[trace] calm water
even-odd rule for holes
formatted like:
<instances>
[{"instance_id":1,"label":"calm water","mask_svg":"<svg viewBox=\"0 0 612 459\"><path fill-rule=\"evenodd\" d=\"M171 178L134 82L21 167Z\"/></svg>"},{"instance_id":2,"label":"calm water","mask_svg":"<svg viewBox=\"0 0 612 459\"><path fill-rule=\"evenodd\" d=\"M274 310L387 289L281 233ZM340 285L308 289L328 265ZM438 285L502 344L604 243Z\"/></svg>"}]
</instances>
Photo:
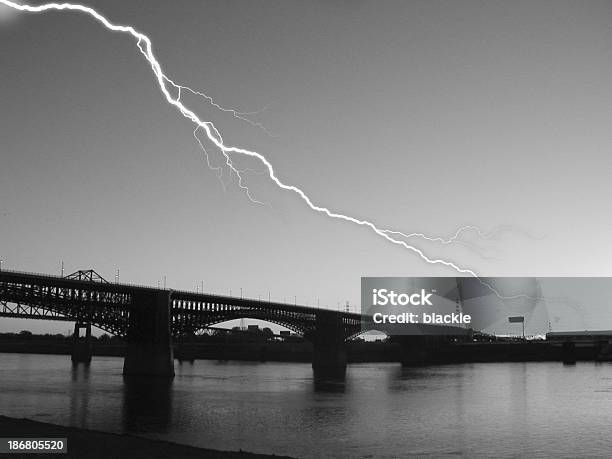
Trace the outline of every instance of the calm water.
<instances>
[{"instance_id":1,"label":"calm water","mask_svg":"<svg viewBox=\"0 0 612 459\"><path fill-rule=\"evenodd\" d=\"M292 455L298 457L392 457L413 455L486 457L547 456L612 456L612 441L609 432L612 421L612 364L580 363L573 367L557 363L473 364L406 369L394 364L365 364L349 366L345 384L314 385L310 365L287 363L253 363L197 361L193 364L176 364L177 376L171 384L144 382L125 383L121 375L122 358L96 357L88 371L81 367L73 370L68 356L0 354L0 414L112 432L124 432L203 447Z\"/></svg>"}]
</instances>

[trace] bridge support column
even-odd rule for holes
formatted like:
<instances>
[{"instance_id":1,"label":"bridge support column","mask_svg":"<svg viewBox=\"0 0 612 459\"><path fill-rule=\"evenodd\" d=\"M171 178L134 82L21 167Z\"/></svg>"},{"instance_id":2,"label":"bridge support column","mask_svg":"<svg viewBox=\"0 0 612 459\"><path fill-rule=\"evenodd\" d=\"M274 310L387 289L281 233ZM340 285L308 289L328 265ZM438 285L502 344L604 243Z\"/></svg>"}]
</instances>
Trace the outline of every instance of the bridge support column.
<instances>
[{"instance_id":1,"label":"bridge support column","mask_svg":"<svg viewBox=\"0 0 612 459\"><path fill-rule=\"evenodd\" d=\"M77 321L75 324L73 338L73 343L71 357L72 363L90 363L92 358L91 329L91 324ZM85 328L85 336L80 338L80 329Z\"/></svg>"},{"instance_id":2,"label":"bridge support column","mask_svg":"<svg viewBox=\"0 0 612 459\"><path fill-rule=\"evenodd\" d=\"M575 343L570 341L565 341L562 346L562 360L564 364L572 365L576 364L576 348Z\"/></svg>"},{"instance_id":3,"label":"bridge support column","mask_svg":"<svg viewBox=\"0 0 612 459\"><path fill-rule=\"evenodd\" d=\"M333 311L320 311L316 313L316 329L313 336L313 354L312 365L315 378L343 378L346 372L347 360L346 344L344 338L344 329L341 316Z\"/></svg>"},{"instance_id":4,"label":"bridge support column","mask_svg":"<svg viewBox=\"0 0 612 459\"><path fill-rule=\"evenodd\" d=\"M129 314L129 324L127 338L128 343L126 355L124 360L123 375L128 376L147 376L174 377L174 369L171 328L171 301L170 292L135 291Z\"/></svg>"},{"instance_id":5,"label":"bridge support column","mask_svg":"<svg viewBox=\"0 0 612 459\"><path fill-rule=\"evenodd\" d=\"M194 341L192 336L183 336L178 340L174 342L173 348L174 354L174 358L180 363L186 361L192 363L194 362L194 354L193 343Z\"/></svg>"},{"instance_id":6,"label":"bridge support column","mask_svg":"<svg viewBox=\"0 0 612 459\"><path fill-rule=\"evenodd\" d=\"M447 341L447 337L442 335L436 336L414 335L409 335L405 336L397 336L393 337L394 341L399 342L400 346L400 361L403 366L417 366L428 365L434 362L436 356L436 352Z\"/></svg>"}]
</instances>

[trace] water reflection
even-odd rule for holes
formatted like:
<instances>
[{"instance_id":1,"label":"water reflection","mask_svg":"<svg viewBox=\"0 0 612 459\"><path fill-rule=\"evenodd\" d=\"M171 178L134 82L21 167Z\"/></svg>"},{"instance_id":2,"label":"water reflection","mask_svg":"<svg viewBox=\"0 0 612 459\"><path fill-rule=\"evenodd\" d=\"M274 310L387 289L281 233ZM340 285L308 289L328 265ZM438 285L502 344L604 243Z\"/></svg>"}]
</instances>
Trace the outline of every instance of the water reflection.
<instances>
[{"instance_id":1,"label":"water reflection","mask_svg":"<svg viewBox=\"0 0 612 459\"><path fill-rule=\"evenodd\" d=\"M165 378L154 378L124 377L122 419L123 430L128 433L143 433L151 431L160 432L167 432L172 422L172 396L173 381Z\"/></svg>"},{"instance_id":2,"label":"water reflection","mask_svg":"<svg viewBox=\"0 0 612 459\"><path fill-rule=\"evenodd\" d=\"M14 355L0 354L0 414L105 431L143 435L202 447L248 451L297 457L404 457L408 453L431 457L543 456L558 456L569 451L579 451L590 456L611 457L612 447L600 435L612 422L609 396L612 366L583 363L570 367L557 363L523 363L447 365L404 369L398 364L357 364L348 366L345 379L315 379L310 364L196 361L192 364L178 365L175 381L122 377L122 360L118 358L95 358L90 367L72 366L67 356Z\"/></svg>"},{"instance_id":3,"label":"water reflection","mask_svg":"<svg viewBox=\"0 0 612 459\"><path fill-rule=\"evenodd\" d=\"M313 387L315 392L330 393L345 393L347 388L347 382L346 377L340 377L334 378L313 376Z\"/></svg>"},{"instance_id":4,"label":"water reflection","mask_svg":"<svg viewBox=\"0 0 612 459\"><path fill-rule=\"evenodd\" d=\"M89 363L74 363L71 368L71 376L70 387L68 391L70 395L70 407L69 409L71 425L76 425L88 428L90 389L90 368Z\"/></svg>"}]
</instances>

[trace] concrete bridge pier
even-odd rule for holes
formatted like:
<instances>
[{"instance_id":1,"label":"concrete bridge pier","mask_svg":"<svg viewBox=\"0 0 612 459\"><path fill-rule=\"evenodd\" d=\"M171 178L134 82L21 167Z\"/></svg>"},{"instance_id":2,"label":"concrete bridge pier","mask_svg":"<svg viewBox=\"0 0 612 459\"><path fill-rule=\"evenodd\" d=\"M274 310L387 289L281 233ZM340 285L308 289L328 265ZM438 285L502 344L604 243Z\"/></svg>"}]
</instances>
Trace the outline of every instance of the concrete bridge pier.
<instances>
[{"instance_id":1,"label":"concrete bridge pier","mask_svg":"<svg viewBox=\"0 0 612 459\"><path fill-rule=\"evenodd\" d=\"M420 366L432 364L437 353L447 340L448 338L442 335L426 336L428 335L408 335L404 336L396 336L392 339L400 344L400 361L403 366Z\"/></svg>"},{"instance_id":2,"label":"concrete bridge pier","mask_svg":"<svg viewBox=\"0 0 612 459\"><path fill-rule=\"evenodd\" d=\"M173 346L174 358L180 363L184 362L188 362L193 363L195 359L194 355L195 355L194 351L193 344L189 338L182 337L182 338L175 342Z\"/></svg>"},{"instance_id":3,"label":"concrete bridge pier","mask_svg":"<svg viewBox=\"0 0 612 459\"><path fill-rule=\"evenodd\" d=\"M562 346L562 359L563 363L568 365L572 365L576 364L576 347L574 342L570 341L565 341Z\"/></svg>"},{"instance_id":4,"label":"concrete bridge pier","mask_svg":"<svg viewBox=\"0 0 612 459\"><path fill-rule=\"evenodd\" d=\"M320 311L316 313L316 329L312 337L313 343L313 354L312 365L315 378L343 378L346 372L347 360L346 344L344 338L344 328L341 316L333 311Z\"/></svg>"},{"instance_id":5,"label":"concrete bridge pier","mask_svg":"<svg viewBox=\"0 0 612 459\"><path fill-rule=\"evenodd\" d=\"M128 376L151 376L172 378L175 374L174 369L171 324L171 297L168 291L154 291L140 290L134 292L131 306L129 312L129 323L127 337L128 342L126 355L124 360L123 375Z\"/></svg>"},{"instance_id":6,"label":"concrete bridge pier","mask_svg":"<svg viewBox=\"0 0 612 459\"><path fill-rule=\"evenodd\" d=\"M78 321L74 325L73 343L71 357L73 364L82 363L90 364L92 357L91 328L91 324ZM85 336L80 337L80 330L85 328Z\"/></svg>"}]
</instances>

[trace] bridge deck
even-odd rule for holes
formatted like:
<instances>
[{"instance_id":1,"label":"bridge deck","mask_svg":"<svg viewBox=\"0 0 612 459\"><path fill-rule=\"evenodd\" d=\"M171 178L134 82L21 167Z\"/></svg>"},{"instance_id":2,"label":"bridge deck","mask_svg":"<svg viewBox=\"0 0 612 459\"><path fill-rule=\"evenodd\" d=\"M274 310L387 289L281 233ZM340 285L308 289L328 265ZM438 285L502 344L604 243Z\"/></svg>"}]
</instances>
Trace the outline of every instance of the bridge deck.
<instances>
[{"instance_id":1,"label":"bridge deck","mask_svg":"<svg viewBox=\"0 0 612 459\"><path fill-rule=\"evenodd\" d=\"M103 283L92 281L73 279L54 275L10 270L1 270L0 275L0 283L10 283L26 285L55 287L66 289L103 291L113 293L131 294L135 291L143 291L152 293L165 292L170 293L172 300L209 303L232 304L238 306L254 306L274 308L281 307L287 311L313 314L322 310L328 310L353 319L361 319L360 314L343 311L336 311L322 308L271 301L262 300L245 297L239 297L189 291L169 289L161 289L156 287L125 283Z\"/></svg>"},{"instance_id":2,"label":"bridge deck","mask_svg":"<svg viewBox=\"0 0 612 459\"><path fill-rule=\"evenodd\" d=\"M34 318L53 320L72 320L90 323L108 332L125 337L130 329L128 318L137 303L142 305L143 298L153 298L166 297L171 309L173 335L191 334L205 327L230 320L244 318L258 319L277 324L304 335L313 333L325 323L338 323L345 339L361 332L362 315L358 314L300 305L204 293L159 288L122 283L109 283L98 277L88 279L24 272L2 270L0 274L0 316Z\"/></svg>"}]
</instances>

